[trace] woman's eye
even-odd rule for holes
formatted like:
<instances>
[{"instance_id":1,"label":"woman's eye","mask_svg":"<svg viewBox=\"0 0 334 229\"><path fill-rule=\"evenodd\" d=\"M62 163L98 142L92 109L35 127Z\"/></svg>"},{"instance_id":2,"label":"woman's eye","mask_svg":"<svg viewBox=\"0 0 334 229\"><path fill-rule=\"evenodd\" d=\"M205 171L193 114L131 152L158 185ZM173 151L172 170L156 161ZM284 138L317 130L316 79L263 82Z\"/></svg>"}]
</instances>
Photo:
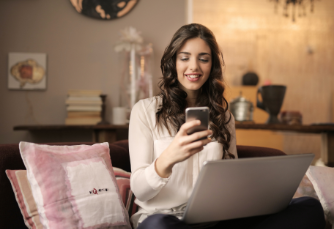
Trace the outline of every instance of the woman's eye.
<instances>
[{"instance_id":1,"label":"woman's eye","mask_svg":"<svg viewBox=\"0 0 334 229\"><path fill-rule=\"evenodd\" d=\"M204 62L208 62L210 60L204 59L200 59L200 61Z\"/></svg>"}]
</instances>

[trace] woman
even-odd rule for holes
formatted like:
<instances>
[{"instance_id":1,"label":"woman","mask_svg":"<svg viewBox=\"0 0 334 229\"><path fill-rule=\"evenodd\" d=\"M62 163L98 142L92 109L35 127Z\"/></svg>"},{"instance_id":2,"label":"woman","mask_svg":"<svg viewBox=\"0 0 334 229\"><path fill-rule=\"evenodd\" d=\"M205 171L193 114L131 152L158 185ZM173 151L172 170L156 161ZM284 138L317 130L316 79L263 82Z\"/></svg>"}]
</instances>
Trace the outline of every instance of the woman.
<instances>
[{"instance_id":1,"label":"woman","mask_svg":"<svg viewBox=\"0 0 334 229\"><path fill-rule=\"evenodd\" d=\"M161 68L163 76L160 86L161 92L157 97L139 101L133 108L131 113L129 133L129 146L132 172L131 181L131 188L136 197L136 202L141 208L131 219L135 228L139 225L139 229L148 228L191 228L195 225L187 225L179 220L185 209L186 204L194 186L203 162L208 160L237 159L234 119L228 110L228 104L223 96L224 88L222 79L224 62L222 54L212 32L201 24L190 24L182 27L175 33L170 43L165 50L161 63ZM185 108L195 106L208 106L210 111L210 119L209 130L198 132L187 136L187 130L201 123L197 121L185 122ZM247 225L249 229L250 224L257 225L263 223L267 225L268 217L251 217L253 218L224 221L217 223L202 224L196 226L206 228L220 228L228 226ZM312 209L316 209L318 220L314 224L323 223L323 213L320 203L311 199L307 199L307 203L313 205ZM277 220L268 225L277 225ZM197 140L204 137L204 140Z\"/></svg>"}]
</instances>

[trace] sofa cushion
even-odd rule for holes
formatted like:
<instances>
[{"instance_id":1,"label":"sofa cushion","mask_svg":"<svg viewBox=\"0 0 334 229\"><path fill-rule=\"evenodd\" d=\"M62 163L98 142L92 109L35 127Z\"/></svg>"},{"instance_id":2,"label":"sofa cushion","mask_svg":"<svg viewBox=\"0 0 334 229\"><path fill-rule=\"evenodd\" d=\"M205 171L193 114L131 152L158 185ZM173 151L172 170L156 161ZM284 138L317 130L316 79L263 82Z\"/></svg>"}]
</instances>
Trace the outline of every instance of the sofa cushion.
<instances>
[{"instance_id":1,"label":"sofa cushion","mask_svg":"<svg viewBox=\"0 0 334 229\"><path fill-rule=\"evenodd\" d=\"M112 167L110 159L108 143L95 144L91 146L87 145L65 146L52 146L21 142L19 146L22 158L27 169L27 176L31 186L33 195L36 202L41 222L45 228L74 228L78 227L89 228L105 227L122 228L130 228L129 219L121 199Z\"/></svg>"},{"instance_id":2,"label":"sofa cushion","mask_svg":"<svg viewBox=\"0 0 334 229\"><path fill-rule=\"evenodd\" d=\"M135 201L135 197L130 187L130 179L131 173L118 168L114 168L114 171L117 182L119 189L120 193L122 197L123 202L127 210L130 217L135 213L137 212L138 208L134 201Z\"/></svg>"},{"instance_id":3,"label":"sofa cushion","mask_svg":"<svg viewBox=\"0 0 334 229\"><path fill-rule=\"evenodd\" d=\"M312 183L321 203L325 213L326 218L333 226L334 224L334 172L334 168L326 167L314 166L310 166L306 174L309 178Z\"/></svg>"}]
</instances>

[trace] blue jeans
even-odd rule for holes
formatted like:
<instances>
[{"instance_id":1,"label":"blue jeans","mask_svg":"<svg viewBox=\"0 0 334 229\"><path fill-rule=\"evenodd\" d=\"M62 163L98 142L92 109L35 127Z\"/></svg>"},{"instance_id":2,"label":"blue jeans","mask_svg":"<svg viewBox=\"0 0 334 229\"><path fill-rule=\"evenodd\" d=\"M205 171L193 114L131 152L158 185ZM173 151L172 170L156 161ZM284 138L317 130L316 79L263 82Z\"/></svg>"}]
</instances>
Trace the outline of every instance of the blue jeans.
<instances>
[{"instance_id":1,"label":"blue jeans","mask_svg":"<svg viewBox=\"0 0 334 229\"><path fill-rule=\"evenodd\" d=\"M262 229L324 229L325 225L325 222L323 209L319 201L310 197L300 197L292 200L287 208L277 213L269 215L244 218L220 221L214 226L210 228L214 229L237 229L241 228ZM185 223L174 216L162 214L156 214L148 217L139 225L138 229L192 229L191 225Z\"/></svg>"}]
</instances>

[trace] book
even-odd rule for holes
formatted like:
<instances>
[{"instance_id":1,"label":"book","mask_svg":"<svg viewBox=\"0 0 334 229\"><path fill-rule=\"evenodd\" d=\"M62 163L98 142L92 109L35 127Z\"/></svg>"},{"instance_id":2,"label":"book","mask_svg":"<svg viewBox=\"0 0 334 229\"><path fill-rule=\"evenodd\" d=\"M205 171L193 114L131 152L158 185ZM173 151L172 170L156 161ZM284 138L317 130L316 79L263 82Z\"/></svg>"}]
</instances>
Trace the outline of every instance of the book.
<instances>
[{"instance_id":1,"label":"book","mask_svg":"<svg viewBox=\"0 0 334 229\"><path fill-rule=\"evenodd\" d=\"M66 118L65 120L65 124L68 125L95 125L101 121L103 119L100 117L96 118Z\"/></svg>"},{"instance_id":2,"label":"book","mask_svg":"<svg viewBox=\"0 0 334 229\"><path fill-rule=\"evenodd\" d=\"M81 118L88 117L86 118L95 117L101 117L101 112L99 111L68 111L67 113L67 117L70 118Z\"/></svg>"},{"instance_id":3,"label":"book","mask_svg":"<svg viewBox=\"0 0 334 229\"><path fill-rule=\"evenodd\" d=\"M102 112L103 102L101 92L100 90L68 90L68 96L66 99L65 103L67 106L67 117L65 121L65 125L94 125L102 121Z\"/></svg>"},{"instance_id":4,"label":"book","mask_svg":"<svg viewBox=\"0 0 334 229\"><path fill-rule=\"evenodd\" d=\"M83 96L90 97L99 96L103 93L99 90L69 90L68 93L69 96L74 96L78 97Z\"/></svg>"},{"instance_id":5,"label":"book","mask_svg":"<svg viewBox=\"0 0 334 229\"><path fill-rule=\"evenodd\" d=\"M102 98L99 96L67 96L69 97L65 100L68 101L101 101L102 103Z\"/></svg>"},{"instance_id":6,"label":"book","mask_svg":"<svg viewBox=\"0 0 334 229\"><path fill-rule=\"evenodd\" d=\"M87 106L83 105L70 105L68 106L67 107L67 111L102 111L102 109L101 105L91 105Z\"/></svg>"},{"instance_id":7,"label":"book","mask_svg":"<svg viewBox=\"0 0 334 229\"><path fill-rule=\"evenodd\" d=\"M70 105L102 105L102 101L100 100L101 101L97 101L91 100L93 101L85 100L80 100L74 101L76 100L71 100L67 99L65 102L65 104Z\"/></svg>"}]
</instances>

